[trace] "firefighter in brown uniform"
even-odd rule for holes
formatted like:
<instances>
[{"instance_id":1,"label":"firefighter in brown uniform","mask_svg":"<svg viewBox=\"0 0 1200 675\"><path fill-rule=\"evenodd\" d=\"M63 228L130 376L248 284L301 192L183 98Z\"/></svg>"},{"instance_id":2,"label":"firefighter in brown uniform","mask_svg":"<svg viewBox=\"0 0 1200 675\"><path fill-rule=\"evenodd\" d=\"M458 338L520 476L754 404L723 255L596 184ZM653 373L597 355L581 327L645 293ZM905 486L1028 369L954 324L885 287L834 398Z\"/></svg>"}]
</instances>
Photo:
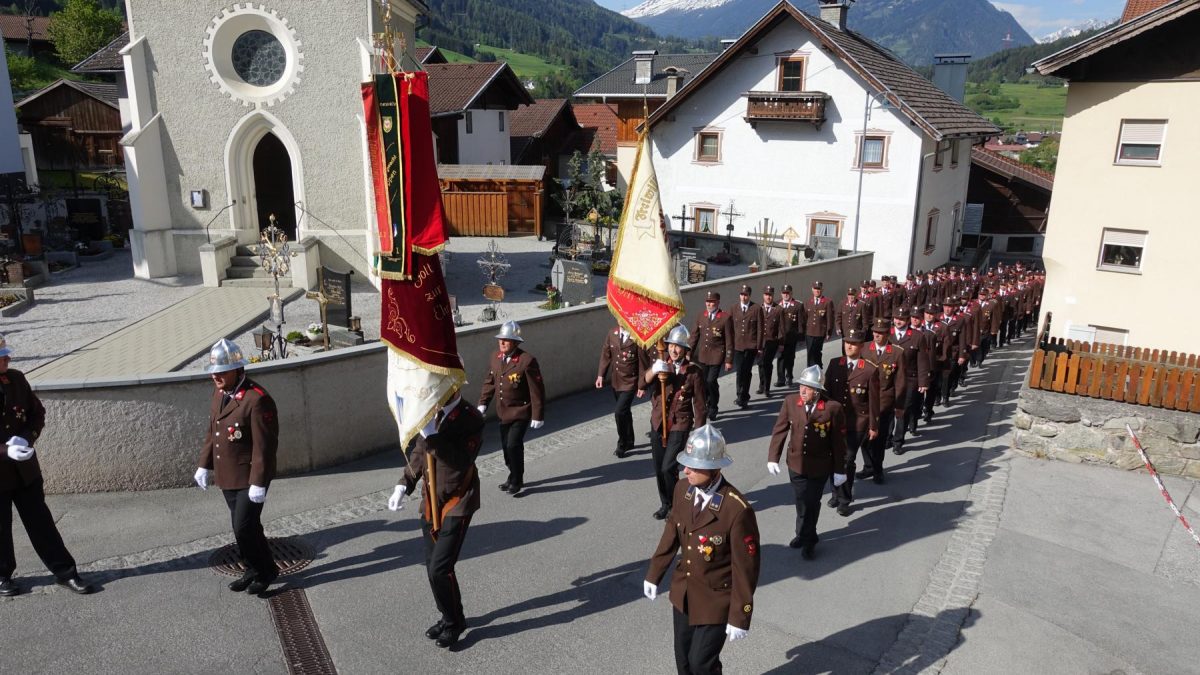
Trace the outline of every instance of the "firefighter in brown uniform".
<instances>
[{"instance_id":1,"label":"firefighter in brown uniform","mask_svg":"<svg viewBox=\"0 0 1200 675\"><path fill-rule=\"evenodd\" d=\"M847 450L843 474L848 478L841 486L835 484L829 506L836 508L839 515L848 516L853 498L853 488L858 452L867 455L870 442L874 441L879 433L879 377L877 369L862 356L863 346L868 340L866 331L853 327L843 338L846 355L831 360L825 372L825 390L830 398L841 403L846 412L847 420Z\"/></svg>"},{"instance_id":2,"label":"firefighter in brown uniform","mask_svg":"<svg viewBox=\"0 0 1200 675\"><path fill-rule=\"evenodd\" d=\"M869 328L869 311L866 304L860 301L858 291L851 286L848 290L846 300L838 306L836 322L836 333L839 337L843 337L853 330L864 332Z\"/></svg>"},{"instance_id":3,"label":"firefighter in brown uniform","mask_svg":"<svg viewBox=\"0 0 1200 675\"><path fill-rule=\"evenodd\" d=\"M794 492L797 515L795 529L796 535L788 545L793 548L800 548L804 559L811 560L815 554L815 547L819 540L816 528L825 484L832 474L835 487L843 485L847 478L844 473L847 425L846 415L841 404L824 398L820 366L809 366L798 379L799 391L785 398L774 426L768 453L768 474L775 475L781 473L780 461L786 449L786 465Z\"/></svg>"},{"instance_id":4,"label":"firefighter in brown uniform","mask_svg":"<svg viewBox=\"0 0 1200 675\"><path fill-rule=\"evenodd\" d=\"M946 325L939 320L941 312L938 304L930 302L923 308L924 322L922 326L931 355L930 362L930 386L923 398L923 419L926 424L931 424L934 405L940 401L942 382L942 376L947 367L944 356L944 345L946 338Z\"/></svg>"},{"instance_id":5,"label":"firefighter in brown uniform","mask_svg":"<svg viewBox=\"0 0 1200 675\"><path fill-rule=\"evenodd\" d=\"M622 459L634 446L634 431L631 408L634 398L642 398L644 394L641 377L650 364L645 350L632 340L629 332L619 326L607 333L601 349L595 388L603 388L604 378L607 372L612 387L616 405L614 416L618 435L617 446L613 455Z\"/></svg>"},{"instance_id":6,"label":"firefighter in brown uniform","mask_svg":"<svg viewBox=\"0 0 1200 675\"><path fill-rule=\"evenodd\" d=\"M214 385L209 424L194 481L205 490L211 473L215 470L215 485L221 489L230 512L234 536L246 570L243 576L229 584L229 590L259 595L279 576L261 524L261 516L268 490L275 474L279 427L276 405L270 395L260 386L246 377L244 368L247 364L239 347L230 340L222 339L211 348L206 372L210 374Z\"/></svg>"},{"instance_id":7,"label":"firefighter in brown uniform","mask_svg":"<svg viewBox=\"0 0 1200 675\"><path fill-rule=\"evenodd\" d=\"M762 314L759 306L750 300L751 289L750 285L743 285L739 292L739 300L730 309L731 320L734 336L734 357L733 362L736 373L736 404L742 408L747 407L750 396L750 384L756 359L761 355L762 325Z\"/></svg>"},{"instance_id":8,"label":"firefighter in brown uniform","mask_svg":"<svg viewBox=\"0 0 1200 675\"><path fill-rule=\"evenodd\" d=\"M991 327L995 305L988 288L980 286L977 291L977 321L979 350L972 355L972 366L982 365L988 355L991 344Z\"/></svg>"},{"instance_id":9,"label":"firefighter in brown uniform","mask_svg":"<svg viewBox=\"0 0 1200 675\"><path fill-rule=\"evenodd\" d=\"M792 295L792 285L784 283L781 290L782 299L779 305L781 312L781 353L777 365L776 387L791 387L794 379L794 372L795 354L800 337L805 325L805 310L804 305L796 301Z\"/></svg>"},{"instance_id":10,"label":"firefighter in brown uniform","mask_svg":"<svg viewBox=\"0 0 1200 675\"><path fill-rule=\"evenodd\" d=\"M862 479L870 477L877 484L884 483L883 462L887 446L892 442L893 429L897 422L902 423L905 405L906 383L904 350L890 343L888 338L891 328L887 320L877 316L872 325L873 340L864 351L863 358L877 369L879 385L878 435L868 443L868 450L864 454L863 468L856 477Z\"/></svg>"},{"instance_id":11,"label":"firefighter in brown uniform","mask_svg":"<svg viewBox=\"0 0 1200 675\"><path fill-rule=\"evenodd\" d=\"M823 283L815 280L812 285L812 297L805 301L805 339L807 355L807 367L822 365L824 343L833 333L836 316L836 309L831 301L823 295Z\"/></svg>"},{"instance_id":12,"label":"firefighter in brown uniform","mask_svg":"<svg viewBox=\"0 0 1200 675\"><path fill-rule=\"evenodd\" d=\"M754 608L753 598L760 571L759 533L754 512L743 495L722 476L721 470L733 462L727 454L723 437L713 425L703 425L691 433L684 449L674 459L684 467L685 478L674 487L671 511L659 543L653 555L643 584L645 596L651 600L657 598L657 587L677 554L679 558L673 572L669 596L673 609L674 649L677 672L688 675L718 674L722 672L720 654L727 638L731 642L747 637Z\"/></svg>"},{"instance_id":13,"label":"firefighter in brown uniform","mask_svg":"<svg viewBox=\"0 0 1200 675\"><path fill-rule=\"evenodd\" d=\"M916 433L917 422L920 417L923 398L930 385L931 348L921 325L923 314L921 308L913 306L909 311L907 320L901 316L894 317L893 326L888 338L889 343L901 349L904 362L904 381L897 381L897 403L898 409L892 441L893 452L902 456L906 433Z\"/></svg>"},{"instance_id":14,"label":"firefighter in brown uniform","mask_svg":"<svg viewBox=\"0 0 1200 675\"><path fill-rule=\"evenodd\" d=\"M730 314L720 309L720 294L714 291L709 291L706 296L704 312L698 317L690 339L692 360L700 367L704 377L708 420L717 420L720 390L718 379L722 371L730 371L733 367L734 336Z\"/></svg>"},{"instance_id":15,"label":"firefighter in brown uniform","mask_svg":"<svg viewBox=\"0 0 1200 675\"><path fill-rule=\"evenodd\" d=\"M942 405L948 407L951 396L957 388L962 365L966 363L969 352L968 327L967 322L958 314L959 300L948 296L943 302L943 317L941 321L946 328L940 360L945 365L940 374L941 378L939 389Z\"/></svg>"},{"instance_id":16,"label":"firefighter in brown uniform","mask_svg":"<svg viewBox=\"0 0 1200 675\"><path fill-rule=\"evenodd\" d=\"M20 589L12 579L16 564L12 535L12 507L15 506L36 553L61 586L80 594L92 593L93 588L78 576L75 561L63 543L52 515L45 502L42 476L34 447L45 425L45 410L21 371L8 368L13 351L0 334L0 439L5 440L6 450L0 453L0 575L0 597L19 595ZM17 644L9 644L10 649L18 649Z\"/></svg>"},{"instance_id":17,"label":"firefighter in brown uniform","mask_svg":"<svg viewBox=\"0 0 1200 675\"><path fill-rule=\"evenodd\" d=\"M774 360L781 348L783 339L783 313L778 304L774 303L774 287L769 285L764 287L763 302L760 307L761 313L760 350L761 358L758 369L759 383L757 393L767 397L771 396L771 384L773 373Z\"/></svg>"},{"instance_id":18,"label":"firefighter in brown uniform","mask_svg":"<svg viewBox=\"0 0 1200 675\"><path fill-rule=\"evenodd\" d=\"M467 627L455 568L472 516L480 507L480 483L475 463L481 446L481 433L484 423L482 415L463 400L458 392L452 392L450 400L435 415L417 437L402 476L388 501L388 508L393 511L401 510L405 496L411 493L419 479L423 484L420 519L424 542L427 574L440 619L424 634L442 648L452 647Z\"/></svg>"},{"instance_id":19,"label":"firefighter in brown uniform","mask_svg":"<svg viewBox=\"0 0 1200 675\"><path fill-rule=\"evenodd\" d=\"M690 334L685 326L677 324L666 338L668 360L656 360L644 376L645 385L652 393L651 422L651 455L661 506L653 515L657 519L665 519L671 508L672 491L678 479L679 467L675 460L676 455L681 452L692 429L706 424L706 409L704 381L699 368L688 360ZM666 400L666 442L663 438L663 404ZM659 373L666 373L665 386L660 382Z\"/></svg>"},{"instance_id":20,"label":"firefighter in brown uniform","mask_svg":"<svg viewBox=\"0 0 1200 675\"><path fill-rule=\"evenodd\" d=\"M485 413L488 405L494 397L497 402L497 414L500 424L500 434L505 463L509 473L508 477L498 488L516 497L523 489L524 469L524 438L528 429L540 429L544 423L544 384L536 358L522 350L519 345L523 342L517 322L508 320L497 335L498 351L490 360L489 371L483 382L477 407L480 414Z\"/></svg>"}]
</instances>

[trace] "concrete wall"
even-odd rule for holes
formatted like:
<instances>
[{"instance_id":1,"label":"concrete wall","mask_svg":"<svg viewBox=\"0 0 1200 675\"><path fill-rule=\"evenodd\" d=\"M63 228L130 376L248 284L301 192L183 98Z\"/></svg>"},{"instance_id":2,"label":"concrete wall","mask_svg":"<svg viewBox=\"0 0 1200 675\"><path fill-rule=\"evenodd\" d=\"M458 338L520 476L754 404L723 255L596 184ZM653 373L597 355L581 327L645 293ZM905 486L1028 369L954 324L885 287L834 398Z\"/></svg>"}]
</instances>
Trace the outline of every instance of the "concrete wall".
<instances>
[{"instance_id":1,"label":"concrete wall","mask_svg":"<svg viewBox=\"0 0 1200 675\"><path fill-rule=\"evenodd\" d=\"M920 160L924 177L922 181L920 204L916 211L914 224L916 237L913 258L913 269L929 270L948 263L957 244L956 233L960 231L966 200L970 168L970 144L968 140L960 142L957 166L952 159L952 150L942 150L942 168L935 168L933 154L938 146L932 139L926 138L923 142ZM928 215L936 208L938 215L934 247L929 251L926 247L926 231Z\"/></svg>"},{"instance_id":2,"label":"concrete wall","mask_svg":"<svg viewBox=\"0 0 1200 675\"><path fill-rule=\"evenodd\" d=\"M469 111L472 116L472 133L467 134L465 118L457 120L459 144L458 164L499 165L511 164L510 153L509 112L505 110L491 110L476 108ZM499 116L504 116L504 131L500 130Z\"/></svg>"},{"instance_id":3,"label":"concrete wall","mask_svg":"<svg viewBox=\"0 0 1200 675\"><path fill-rule=\"evenodd\" d=\"M213 385L203 373L172 374L135 379L40 383L34 387L48 410L47 427L36 446L49 492L79 492L151 489L189 485L207 423ZM274 395L280 411L281 433L278 467L282 474L302 473L397 447L397 432L383 397L386 375L385 344L375 343L315 355L250 366L247 373ZM603 333L615 323L605 303L555 311L521 322L526 348L541 362L549 398L554 399L592 387ZM873 254L865 254L690 286L682 290L686 307L693 312L702 307L705 293L712 288L733 299L740 284L779 286L788 281L800 289L821 278L830 288L846 287L869 275ZM464 394L474 402L488 361L495 348L494 336L500 325L492 323L458 331L458 345L470 380ZM552 430L556 424L553 400L547 407L547 423Z\"/></svg>"},{"instance_id":4,"label":"concrete wall","mask_svg":"<svg viewBox=\"0 0 1200 675\"><path fill-rule=\"evenodd\" d=\"M1197 172L1193 158L1200 149L1200 82L1180 81L1145 83L1072 83L1070 88L1047 233L1042 256L1047 274L1043 308L1054 313L1054 334L1066 336L1072 326L1096 326L1129 331L1126 344L1195 352L1193 336L1200 323L1193 311L1179 314L1147 299L1175 297L1195 264L1195 252L1200 249L1200 228L1196 227L1195 189ZM1115 161L1122 119L1168 120L1160 166L1122 166ZM1140 273L1098 270L1103 228L1120 228L1148 232Z\"/></svg>"},{"instance_id":5,"label":"concrete wall","mask_svg":"<svg viewBox=\"0 0 1200 675\"><path fill-rule=\"evenodd\" d=\"M1070 462L1100 464L1126 470L1136 470L1145 466L1124 427L1131 426L1159 473L1200 479L1200 415L1024 388L1020 394L1015 418L1014 449L1027 455Z\"/></svg>"}]
</instances>

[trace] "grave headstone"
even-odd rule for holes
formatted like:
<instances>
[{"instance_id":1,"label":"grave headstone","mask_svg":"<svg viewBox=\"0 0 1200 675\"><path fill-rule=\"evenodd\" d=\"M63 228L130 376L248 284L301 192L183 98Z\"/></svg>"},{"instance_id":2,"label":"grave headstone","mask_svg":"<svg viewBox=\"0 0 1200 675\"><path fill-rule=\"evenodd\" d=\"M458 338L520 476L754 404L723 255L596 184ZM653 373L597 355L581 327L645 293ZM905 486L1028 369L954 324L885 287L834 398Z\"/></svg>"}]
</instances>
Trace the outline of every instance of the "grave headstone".
<instances>
[{"instance_id":1,"label":"grave headstone","mask_svg":"<svg viewBox=\"0 0 1200 675\"><path fill-rule=\"evenodd\" d=\"M704 283L707 279L707 262L697 259L686 259L687 269L687 283L691 284Z\"/></svg>"},{"instance_id":2,"label":"grave headstone","mask_svg":"<svg viewBox=\"0 0 1200 675\"><path fill-rule=\"evenodd\" d=\"M592 274L589 265L583 262L559 259L555 263L551 271L551 277L553 285L558 288L562 301L573 306L580 304L593 302L595 298L593 289Z\"/></svg>"},{"instance_id":3,"label":"grave headstone","mask_svg":"<svg viewBox=\"0 0 1200 675\"><path fill-rule=\"evenodd\" d=\"M323 279L320 291L326 298L326 317L329 324L349 329L352 307L351 280L352 271L342 273L323 266Z\"/></svg>"},{"instance_id":4,"label":"grave headstone","mask_svg":"<svg viewBox=\"0 0 1200 675\"><path fill-rule=\"evenodd\" d=\"M104 228L102 205L100 199L94 198L69 198L64 200L67 208L68 216L68 222L70 226L77 229L80 241L93 241L100 240L105 235Z\"/></svg>"},{"instance_id":5,"label":"grave headstone","mask_svg":"<svg viewBox=\"0 0 1200 675\"><path fill-rule=\"evenodd\" d=\"M816 252L813 260L826 260L835 259L838 257L840 245L840 238L836 237L818 236L813 236L811 244Z\"/></svg>"}]
</instances>

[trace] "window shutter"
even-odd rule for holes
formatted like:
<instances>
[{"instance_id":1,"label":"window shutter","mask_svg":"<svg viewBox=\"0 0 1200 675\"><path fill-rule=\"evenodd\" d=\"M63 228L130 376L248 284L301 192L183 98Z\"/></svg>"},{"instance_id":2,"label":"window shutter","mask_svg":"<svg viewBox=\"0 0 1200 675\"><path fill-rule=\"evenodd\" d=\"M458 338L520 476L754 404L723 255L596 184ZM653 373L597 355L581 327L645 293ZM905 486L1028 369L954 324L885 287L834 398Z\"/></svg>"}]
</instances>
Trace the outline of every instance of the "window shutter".
<instances>
[{"instance_id":1,"label":"window shutter","mask_svg":"<svg viewBox=\"0 0 1200 675\"><path fill-rule=\"evenodd\" d=\"M1143 232L1138 232L1114 230L1105 229L1103 241L1104 245L1125 246L1144 248L1147 233Z\"/></svg>"},{"instance_id":2,"label":"window shutter","mask_svg":"<svg viewBox=\"0 0 1200 675\"><path fill-rule=\"evenodd\" d=\"M1148 145L1162 145L1165 132L1166 121L1146 121L1125 121L1122 123L1120 144Z\"/></svg>"}]
</instances>

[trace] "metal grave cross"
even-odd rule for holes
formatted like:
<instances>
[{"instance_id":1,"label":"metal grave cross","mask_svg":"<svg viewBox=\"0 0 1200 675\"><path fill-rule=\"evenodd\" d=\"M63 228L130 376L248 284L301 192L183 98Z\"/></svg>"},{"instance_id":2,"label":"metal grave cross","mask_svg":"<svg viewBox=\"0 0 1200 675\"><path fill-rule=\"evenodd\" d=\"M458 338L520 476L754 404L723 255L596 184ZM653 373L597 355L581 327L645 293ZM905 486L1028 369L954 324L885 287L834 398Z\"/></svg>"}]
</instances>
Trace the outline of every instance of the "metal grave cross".
<instances>
[{"instance_id":1,"label":"metal grave cross","mask_svg":"<svg viewBox=\"0 0 1200 675\"><path fill-rule=\"evenodd\" d=\"M687 204L681 206L681 213L679 217L680 225L680 230L687 231L686 223L691 221L695 221L697 219L694 217L687 217Z\"/></svg>"},{"instance_id":2,"label":"metal grave cross","mask_svg":"<svg viewBox=\"0 0 1200 675\"><path fill-rule=\"evenodd\" d=\"M329 351L329 326L327 318L327 307L329 300L324 293L324 272L323 268L318 268L318 291L307 291L305 298L316 300L319 305L323 334L323 346L325 351Z\"/></svg>"}]
</instances>

